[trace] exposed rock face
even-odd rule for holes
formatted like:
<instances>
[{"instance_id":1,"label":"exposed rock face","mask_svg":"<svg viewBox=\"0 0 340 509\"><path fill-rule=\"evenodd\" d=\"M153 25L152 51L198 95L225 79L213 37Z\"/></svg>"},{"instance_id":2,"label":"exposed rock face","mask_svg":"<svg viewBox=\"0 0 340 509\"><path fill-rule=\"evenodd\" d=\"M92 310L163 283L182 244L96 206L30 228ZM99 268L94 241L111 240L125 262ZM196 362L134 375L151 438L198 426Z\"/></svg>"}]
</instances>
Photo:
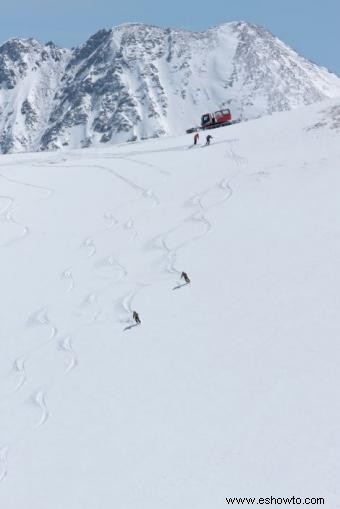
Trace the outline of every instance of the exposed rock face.
<instances>
[{"instance_id":1,"label":"exposed rock face","mask_svg":"<svg viewBox=\"0 0 340 509\"><path fill-rule=\"evenodd\" d=\"M43 45L32 39L23 40L19 39L13 39L0 46L0 150L4 153L12 151L39 150L41 138L49 123L50 113L55 94L61 84L61 79L67 62L71 55L71 51L58 48L52 42Z\"/></svg>"},{"instance_id":2,"label":"exposed rock face","mask_svg":"<svg viewBox=\"0 0 340 509\"><path fill-rule=\"evenodd\" d=\"M231 109L234 117L244 120L312 103L330 97L340 95L340 78L303 58L263 28L245 22L225 24L201 33L159 28L140 24L128 24L97 32L84 44L72 51L58 48L52 43L43 45L34 40L13 39L0 46L0 148L1 152L33 150L47 150L65 147L80 147L109 142L118 142L181 133L188 127L197 124L202 113L228 105Z\"/></svg>"},{"instance_id":3,"label":"exposed rock face","mask_svg":"<svg viewBox=\"0 0 340 509\"><path fill-rule=\"evenodd\" d=\"M326 108L321 111L321 118L317 122L310 126L306 130L308 131L314 129L328 128L338 132L340 129L340 97L339 99L339 103Z\"/></svg>"}]
</instances>

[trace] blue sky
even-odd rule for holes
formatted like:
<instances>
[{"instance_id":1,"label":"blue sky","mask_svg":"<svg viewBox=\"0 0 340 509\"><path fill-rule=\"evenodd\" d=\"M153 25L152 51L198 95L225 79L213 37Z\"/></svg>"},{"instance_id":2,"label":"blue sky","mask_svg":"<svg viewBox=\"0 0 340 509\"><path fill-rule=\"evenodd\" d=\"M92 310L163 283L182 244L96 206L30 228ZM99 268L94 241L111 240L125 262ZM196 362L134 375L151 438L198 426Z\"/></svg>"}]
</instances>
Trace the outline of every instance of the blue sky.
<instances>
[{"instance_id":1,"label":"blue sky","mask_svg":"<svg viewBox=\"0 0 340 509\"><path fill-rule=\"evenodd\" d=\"M85 41L89 35L101 28L108 27L127 21L138 21L166 27L175 27L196 30L202 30L227 21L244 20L250 21L263 25L284 41L306 57L340 74L340 0L118 0L6 0L1 7L0 26L0 43L13 36L27 37L32 36L45 42L52 40L61 46L72 47Z\"/></svg>"}]
</instances>

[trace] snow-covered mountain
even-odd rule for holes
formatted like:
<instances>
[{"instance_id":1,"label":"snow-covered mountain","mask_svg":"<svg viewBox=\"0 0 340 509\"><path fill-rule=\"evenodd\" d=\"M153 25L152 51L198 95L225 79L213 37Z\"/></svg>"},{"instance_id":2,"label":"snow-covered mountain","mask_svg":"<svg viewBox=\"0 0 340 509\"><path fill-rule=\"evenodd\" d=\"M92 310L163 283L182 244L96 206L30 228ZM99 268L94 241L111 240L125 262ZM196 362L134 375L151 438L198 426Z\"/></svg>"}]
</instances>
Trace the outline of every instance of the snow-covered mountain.
<instances>
[{"instance_id":1,"label":"snow-covered mountain","mask_svg":"<svg viewBox=\"0 0 340 509\"><path fill-rule=\"evenodd\" d=\"M191 135L64 152L2 155L0 174L0 276L2 293L0 339L0 507L6 509L161 509L226 509L226 497L257 497L277 497L324 498L324 509L334 509L340 505L339 387L340 383L339 301L340 189L339 101L331 101L216 130L211 147L193 146ZM132 320L132 310L138 310L143 325L136 327ZM181 270L187 271L192 284L182 285Z\"/></svg>"},{"instance_id":2,"label":"snow-covered mountain","mask_svg":"<svg viewBox=\"0 0 340 509\"><path fill-rule=\"evenodd\" d=\"M245 120L297 107L340 95L340 78L301 57L264 28L244 22L236 22L222 25L201 33L161 28L134 23L121 25L108 30L100 30L84 44L72 51L57 48L51 43L43 45L34 40L12 39L0 47L0 148L2 152L52 149L64 147L75 148L109 142L117 142L155 137L167 134L179 134L192 125L197 125L202 113L214 110L224 105L231 108L234 118Z\"/></svg>"},{"instance_id":3,"label":"snow-covered mountain","mask_svg":"<svg viewBox=\"0 0 340 509\"><path fill-rule=\"evenodd\" d=\"M52 43L41 44L33 39L13 39L0 46L0 152L10 152L30 150L39 150L42 137L50 125L51 119L51 110L53 106L55 93L60 87L66 65L71 55L71 51L58 48Z\"/></svg>"}]
</instances>

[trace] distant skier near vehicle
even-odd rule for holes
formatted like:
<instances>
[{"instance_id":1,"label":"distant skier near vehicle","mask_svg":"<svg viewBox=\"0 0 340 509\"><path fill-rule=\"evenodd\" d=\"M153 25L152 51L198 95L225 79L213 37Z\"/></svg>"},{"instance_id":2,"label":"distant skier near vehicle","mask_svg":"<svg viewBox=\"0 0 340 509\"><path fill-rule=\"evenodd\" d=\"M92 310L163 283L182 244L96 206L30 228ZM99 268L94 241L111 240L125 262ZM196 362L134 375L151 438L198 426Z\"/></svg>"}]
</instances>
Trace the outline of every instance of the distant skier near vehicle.
<instances>
[{"instance_id":1,"label":"distant skier near vehicle","mask_svg":"<svg viewBox=\"0 0 340 509\"><path fill-rule=\"evenodd\" d=\"M141 324L141 321L137 312L135 311L133 311L133 319L135 320L136 324Z\"/></svg>"},{"instance_id":2,"label":"distant skier near vehicle","mask_svg":"<svg viewBox=\"0 0 340 509\"><path fill-rule=\"evenodd\" d=\"M194 145L197 145L197 143L199 140L199 134L197 131L194 136Z\"/></svg>"},{"instance_id":3,"label":"distant skier near vehicle","mask_svg":"<svg viewBox=\"0 0 340 509\"><path fill-rule=\"evenodd\" d=\"M206 145L210 145L210 142L213 137L209 134L208 136L207 134L206 141Z\"/></svg>"},{"instance_id":4,"label":"distant skier near vehicle","mask_svg":"<svg viewBox=\"0 0 340 509\"><path fill-rule=\"evenodd\" d=\"M180 277L182 278L180 279L184 279L184 280L188 285L190 282L190 280L186 272L182 272Z\"/></svg>"}]
</instances>

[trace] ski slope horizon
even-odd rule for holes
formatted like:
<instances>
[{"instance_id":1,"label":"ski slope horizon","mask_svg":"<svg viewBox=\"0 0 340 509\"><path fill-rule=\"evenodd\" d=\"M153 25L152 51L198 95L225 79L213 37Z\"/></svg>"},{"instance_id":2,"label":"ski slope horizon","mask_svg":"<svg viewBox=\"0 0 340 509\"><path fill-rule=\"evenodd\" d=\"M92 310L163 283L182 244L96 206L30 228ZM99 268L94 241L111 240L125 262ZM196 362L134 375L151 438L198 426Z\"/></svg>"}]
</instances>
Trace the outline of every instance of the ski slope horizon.
<instances>
[{"instance_id":1,"label":"ski slope horizon","mask_svg":"<svg viewBox=\"0 0 340 509\"><path fill-rule=\"evenodd\" d=\"M192 134L105 147L48 153L2 155L0 166L0 211L1 279L4 292L1 321L0 382L0 507L34 509L149 508L226 507L225 497L323 497L327 508L335 509L340 501L339 432L339 261L340 243L339 164L340 102L333 100L212 131L212 146L204 147L205 133L200 133L200 146L192 147ZM131 311L137 310L143 324L134 327ZM187 271L192 284L182 286L180 272Z\"/></svg>"}]
</instances>

